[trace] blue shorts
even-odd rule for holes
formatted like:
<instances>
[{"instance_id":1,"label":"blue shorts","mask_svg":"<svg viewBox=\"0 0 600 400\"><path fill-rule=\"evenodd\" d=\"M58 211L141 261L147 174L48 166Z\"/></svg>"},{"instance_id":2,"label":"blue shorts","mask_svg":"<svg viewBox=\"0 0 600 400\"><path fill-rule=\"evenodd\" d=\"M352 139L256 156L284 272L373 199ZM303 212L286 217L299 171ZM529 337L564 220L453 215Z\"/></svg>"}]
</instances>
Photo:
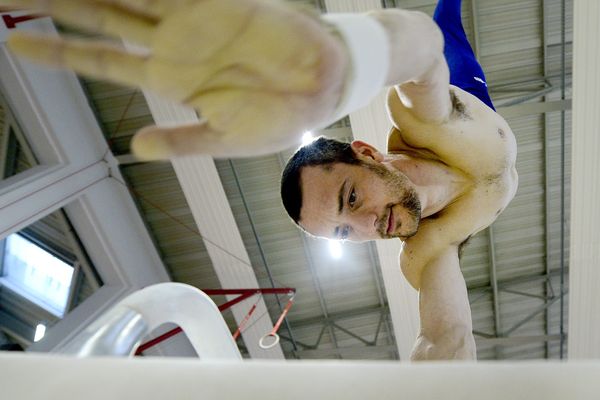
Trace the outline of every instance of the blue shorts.
<instances>
[{"instance_id":1,"label":"blue shorts","mask_svg":"<svg viewBox=\"0 0 600 400\"><path fill-rule=\"evenodd\" d=\"M461 18L461 0L439 0L433 16L434 21L437 23L443 33L445 42L444 53L450 72L450 83L472 94L477 97L495 111L494 107L488 92L485 75L475 56L464 31Z\"/></svg>"}]
</instances>

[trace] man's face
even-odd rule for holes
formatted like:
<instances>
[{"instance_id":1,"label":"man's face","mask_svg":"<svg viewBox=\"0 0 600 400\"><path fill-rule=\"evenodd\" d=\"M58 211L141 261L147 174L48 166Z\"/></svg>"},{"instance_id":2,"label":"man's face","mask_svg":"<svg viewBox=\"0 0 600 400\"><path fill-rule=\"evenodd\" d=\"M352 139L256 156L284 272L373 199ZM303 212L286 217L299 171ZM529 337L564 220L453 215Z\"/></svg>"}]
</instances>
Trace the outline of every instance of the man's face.
<instances>
[{"instance_id":1,"label":"man's face","mask_svg":"<svg viewBox=\"0 0 600 400\"><path fill-rule=\"evenodd\" d=\"M407 238L416 234L420 220L421 206L413 186L400 171L373 160L357 165L338 163L321 166L303 167L300 178L303 196L299 223L305 230L314 235L334 239L348 239L354 241L360 241L387 238Z\"/></svg>"}]
</instances>

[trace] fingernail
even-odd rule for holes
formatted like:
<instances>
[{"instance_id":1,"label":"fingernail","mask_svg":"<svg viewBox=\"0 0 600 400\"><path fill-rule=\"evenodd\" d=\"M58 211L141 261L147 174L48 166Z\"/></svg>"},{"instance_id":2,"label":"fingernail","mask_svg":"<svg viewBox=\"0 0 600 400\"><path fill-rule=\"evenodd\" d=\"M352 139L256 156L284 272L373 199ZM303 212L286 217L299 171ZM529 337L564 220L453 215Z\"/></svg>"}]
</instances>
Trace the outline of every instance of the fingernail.
<instances>
[{"instance_id":1,"label":"fingernail","mask_svg":"<svg viewBox=\"0 0 600 400\"><path fill-rule=\"evenodd\" d=\"M152 134L151 132L145 132L141 131L133 137L131 144L131 149L136 158L143 160L167 160L171 154L168 147L165 142L164 138L159 135Z\"/></svg>"}]
</instances>

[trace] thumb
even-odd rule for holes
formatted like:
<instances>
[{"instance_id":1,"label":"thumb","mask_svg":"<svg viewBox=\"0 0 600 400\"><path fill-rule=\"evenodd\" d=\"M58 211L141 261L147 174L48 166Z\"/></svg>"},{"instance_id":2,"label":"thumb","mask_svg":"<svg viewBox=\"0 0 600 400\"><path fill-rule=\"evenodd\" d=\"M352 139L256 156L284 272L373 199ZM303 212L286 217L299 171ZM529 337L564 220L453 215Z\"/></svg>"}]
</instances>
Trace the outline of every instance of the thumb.
<instances>
[{"instance_id":1,"label":"thumb","mask_svg":"<svg viewBox=\"0 0 600 400\"><path fill-rule=\"evenodd\" d=\"M139 131L132 139L131 148L135 156L141 160L166 160L178 156L182 156L194 154L202 154L216 156L226 156L233 151L223 141L223 134L210 127L207 122L200 122L200 123L168 127L148 126Z\"/></svg>"}]
</instances>

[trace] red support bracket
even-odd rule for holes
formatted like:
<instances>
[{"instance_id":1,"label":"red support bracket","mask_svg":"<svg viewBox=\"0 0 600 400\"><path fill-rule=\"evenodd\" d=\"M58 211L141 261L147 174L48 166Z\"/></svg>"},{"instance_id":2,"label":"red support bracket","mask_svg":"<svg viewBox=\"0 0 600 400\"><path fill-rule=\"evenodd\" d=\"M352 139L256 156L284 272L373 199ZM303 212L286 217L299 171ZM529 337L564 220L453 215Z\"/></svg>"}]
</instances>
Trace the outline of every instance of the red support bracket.
<instances>
[{"instance_id":1,"label":"red support bracket","mask_svg":"<svg viewBox=\"0 0 600 400\"><path fill-rule=\"evenodd\" d=\"M35 19L42 18L46 17L46 15L31 14L19 16L15 17L9 14L3 14L2 17L4 23L7 29L12 29L16 28L16 25L20 23ZM21 11L19 10L4 8L0 7L0 14L9 12L14 11Z\"/></svg>"},{"instance_id":2,"label":"red support bracket","mask_svg":"<svg viewBox=\"0 0 600 400\"><path fill-rule=\"evenodd\" d=\"M217 308L222 312L228 309L234 305L256 294L286 294L291 295L295 294L296 290L295 288L289 288L267 288L263 289L259 288L251 289L200 289L209 296L222 295L237 295L239 296L224 303ZM140 355L146 350L183 331L181 328L177 327L139 346L135 354Z\"/></svg>"}]
</instances>

